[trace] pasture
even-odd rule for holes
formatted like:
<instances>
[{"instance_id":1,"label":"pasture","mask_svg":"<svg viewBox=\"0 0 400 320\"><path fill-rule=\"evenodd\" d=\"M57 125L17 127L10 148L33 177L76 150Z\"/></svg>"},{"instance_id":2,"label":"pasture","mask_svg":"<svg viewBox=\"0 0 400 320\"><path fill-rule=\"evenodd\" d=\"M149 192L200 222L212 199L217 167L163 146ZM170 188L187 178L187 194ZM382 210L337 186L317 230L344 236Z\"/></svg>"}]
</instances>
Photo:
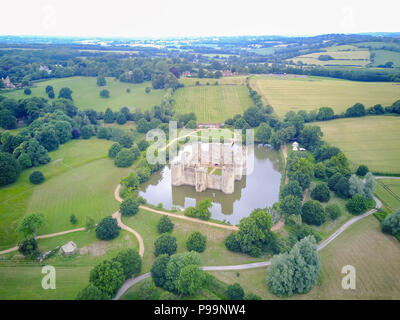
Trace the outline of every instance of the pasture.
<instances>
[{"instance_id":1,"label":"pasture","mask_svg":"<svg viewBox=\"0 0 400 320\"><path fill-rule=\"evenodd\" d=\"M224 122L227 118L232 117L236 114L241 114L249 107L253 105L253 103L249 96L249 93L245 85L216 85L203 86L185 87L177 90L174 95L174 98L176 102L175 109L176 113L184 113L193 112L196 114L198 122Z\"/></svg>"},{"instance_id":2,"label":"pasture","mask_svg":"<svg viewBox=\"0 0 400 320\"><path fill-rule=\"evenodd\" d=\"M396 179L379 179L376 186L375 193L382 203L384 207L390 211L394 211L400 208L400 180Z\"/></svg>"},{"instance_id":3,"label":"pasture","mask_svg":"<svg viewBox=\"0 0 400 320\"><path fill-rule=\"evenodd\" d=\"M314 123L320 127L323 132L323 139L332 145L339 147L345 154L354 168L361 164L367 165L372 172L393 173L400 173L400 142L398 138L400 135L400 117L392 116L367 116L369 117L340 119L330 121Z\"/></svg>"},{"instance_id":4,"label":"pasture","mask_svg":"<svg viewBox=\"0 0 400 320\"><path fill-rule=\"evenodd\" d=\"M383 234L378 220L372 215L354 224L320 252L321 262L321 273L320 278L315 287L308 294L291 296L291 299L400 299L400 276L397 269L400 264L400 244L394 237ZM251 291L264 299L279 299L270 293L265 283L267 268L258 269L244 270L240 271L238 277L236 271L215 271L209 272L223 282L230 283L239 282L246 291ZM344 276L341 271L344 265L353 265L356 269L356 290L342 290L341 281Z\"/></svg>"},{"instance_id":5,"label":"pasture","mask_svg":"<svg viewBox=\"0 0 400 320\"><path fill-rule=\"evenodd\" d=\"M110 241L101 241L97 239L94 232L86 232L82 231L67 235L46 239L42 239L38 240L38 244L41 251L49 250L73 240L78 246L80 253L70 257L56 255L46 260L46 263L56 267L56 290L44 290L40 284L44 275L41 272L42 268L42 264L30 261L23 260L22 256L17 252L0 257L0 299L50 299L54 300L63 299L75 299L77 293L87 285L89 281L89 274L94 265L106 259L110 259L116 256L119 251L128 248L138 249L138 244L136 238L131 234L125 231L121 231L120 235L116 238Z\"/></svg>"},{"instance_id":6,"label":"pasture","mask_svg":"<svg viewBox=\"0 0 400 320\"><path fill-rule=\"evenodd\" d=\"M400 83L370 82L362 82L342 80L329 78L300 76L294 77L288 76L253 76L250 80L250 86L262 96L264 103L270 104L278 115L282 117L289 111L309 110L315 110L321 107L330 107L334 109L335 113L339 113L343 112L349 107L358 102L363 103L366 107L370 107L376 104L390 105L400 98Z\"/></svg>"},{"instance_id":7,"label":"pasture","mask_svg":"<svg viewBox=\"0 0 400 320\"><path fill-rule=\"evenodd\" d=\"M211 85L214 85L216 81L220 85L245 85L246 76L230 76L228 77L223 77L218 79L208 78L185 77L181 77L179 80L180 83L184 84L185 87L191 86L195 86L197 81L201 84L199 85L207 85L208 82L210 86Z\"/></svg>"},{"instance_id":8,"label":"pasture","mask_svg":"<svg viewBox=\"0 0 400 320\"><path fill-rule=\"evenodd\" d=\"M303 64L314 65L327 66L331 65L350 66L361 66L363 67L370 63L370 54L369 50L354 50L344 51L343 50L333 51L332 49L327 52L317 52L299 56L295 58L288 59L289 61L293 61L295 63L302 62ZM322 61L317 58L321 55L327 55L332 56L333 60Z\"/></svg>"},{"instance_id":9,"label":"pasture","mask_svg":"<svg viewBox=\"0 0 400 320\"><path fill-rule=\"evenodd\" d=\"M27 213L40 212L44 214L47 224L40 230L39 234L43 234L57 232L84 226L86 217L91 217L97 222L102 218L115 212L118 208L118 202L114 200L113 190L118 184L121 177L127 174L130 168L124 169L115 167L114 162L106 157L112 142L93 138L89 140L73 140L62 146L56 151L49 153L52 162L44 166L23 171L16 183L0 188L0 250L14 246L18 239L18 235L15 230L21 218ZM42 171L46 179L43 184L34 187L29 181L29 174L36 169ZM72 213L78 218L78 225L72 225L69 220Z\"/></svg>"},{"instance_id":10,"label":"pasture","mask_svg":"<svg viewBox=\"0 0 400 320\"><path fill-rule=\"evenodd\" d=\"M107 85L103 87L98 87L96 83L96 77L71 77L67 78L55 79L41 82L35 82L30 96L25 95L23 90L18 90L3 92L1 94L12 98L19 99L34 96L43 97L50 100L45 92L46 85L53 85L56 98L60 89L64 87L69 87L72 91L72 97L76 106L82 109L93 109L99 112L110 108L114 111L118 111L122 107L126 106L131 109L136 108L147 110L151 108L155 105L159 105L164 95L164 90L156 90L152 89L150 93L145 93L145 87L151 87L151 82L146 82L138 84L125 83L115 79L107 77ZM110 98L101 98L99 94L102 89L107 89L110 93ZM129 93L126 91L129 87L130 91Z\"/></svg>"},{"instance_id":11,"label":"pasture","mask_svg":"<svg viewBox=\"0 0 400 320\"><path fill-rule=\"evenodd\" d=\"M395 67L399 68L400 66L400 52L396 52L387 50L373 50L372 53L375 53L374 63L372 65L374 66L383 65L387 62L393 62L393 67Z\"/></svg>"}]
</instances>

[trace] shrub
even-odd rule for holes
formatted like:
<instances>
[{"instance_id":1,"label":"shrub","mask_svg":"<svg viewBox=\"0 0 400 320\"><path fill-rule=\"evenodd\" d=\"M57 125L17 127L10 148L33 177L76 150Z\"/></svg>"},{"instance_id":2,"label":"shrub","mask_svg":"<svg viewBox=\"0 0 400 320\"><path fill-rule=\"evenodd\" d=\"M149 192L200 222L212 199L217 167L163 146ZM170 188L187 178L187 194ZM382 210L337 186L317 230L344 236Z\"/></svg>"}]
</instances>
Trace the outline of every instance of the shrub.
<instances>
[{"instance_id":1,"label":"shrub","mask_svg":"<svg viewBox=\"0 0 400 320\"><path fill-rule=\"evenodd\" d=\"M24 90L24 94L26 95L30 95L32 93L31 89L27 88Z\"/></svg>"},{"instance_id":2,"label":"shrub","mask_svg":"<svg viewBox=\"0 0 400 320\"><path fill-rule=\"evenodd\" d=\"M102 220L100 222L96 228L96 236L101 240L111 240L115 238L119 235L120 229L118 225L117 220L109 216L110 217L106 217Z\"/></svg>"},{"instance_id":3,"label":"shrub","mask_svg":"<svg viewBox=\"0 0 400 320\"><path fill-rule=\"evenodd\" d=\"M185 216L192 217L196 217L197 215L197 209L194 207L189 207L187 208L186 208L184 212Z\"/></svg>"},{"instance_id":4,"label":"shrub","mask_svg":"<svg viewBox=\"0 0 400 320\"><path fill-rule=\"evenodd\" d=\"M105 89L104 89L100 91L100 96L103 98L109 98L110 94L109 90Z\"/></svg>"},{"instance_id":5,"label":"shrub","mask_svg":"<svg viewBox=\"0 0 400 320\"><path fill-rule=\"evenodd\" d=\"M315 200L317 200L321 202L328 202L330 199L330 192L328 187L326 183L320 183L316 185L316 187L312 190L311 194L311 198Z\"/></svg>"},{"instance_id":6,"label":"shrub","mask_svg":"<svg viewBox=\"0 0 400 320\"><path fill-rule=\"evenodd\" d=\"M400 233L400 209L399 209L393 213L385 218L382 223L382 230L385 234L386 233L393 235Z\"/></svg>"},{"instance_id":7,"label":"shrub","mask_svg":"<svg viewBox=\"0 0 400 320\"><path fill-rule=\"evenodd\" d=\"M142 140L138 142L137 145L140 151L145 151L148 147L149 146L149 142L146 140Z\"/></svg>"},{"instance_id":8,"label":"shrub","mask_svg":"<svg viewBox=\"0 0 400 320\"><path fill-rule=\"evenodd\" d=\"M363 195L359 194L355 194L351 199L347 201L346 206L347 209L350 213L355 214L360 214L366 211L368 207L368 203L366 198Z\"/></svg>"},{"instance_id":9,"label":"shrub","mask_svg":"<svg viewBox=\"0 0 400 320\"><path fill-rule=\"evenodd\" d=\"M133 139L131 135L126 134L122 136L121 137L118 142L119 142L120 145L125 148L131 148L133 144Z\"/></svg>"},{"instance_id":10,"label":"shrub","mask_svg":"<svg viewBox=\"0 0 400 320\"><path fill-rule=\"evenodd\" d=\"M109 157L111 158L115 158L118 153L122 150L122 146L118 143L114 143L110 148L108 154Z\"/></svg>"},{"instance_id":11,"label":"shrub","mask_svg":"<svg viewBox=\"0 0 400 320\"><path fill-rule=\"evenodd\" d=\"M325 212L323 207L322 207L321 203L315 200L310 200L306 202L305 202L302 208L302 212L301 216L303 221L309 224L317 225L318 226L324 223L326 218Z\"/></svg>"},{"instance_id":12,"label":"shrub","mask_svg":"<svg viewBox=\"0 0 400 320\"><path fill-rule=\"evenodd\" d=\"M38 248L37 241L32 237L33 238L29 238L22 241L18 244L18 251L26 257L31 259L35 259L40 253Z\"/></svg>"},{"instance_id":13,"label":"shrub","mask_svg":"<svg viewBox=\"0 0 400 320\"><path fill-rule=\"evenodd\" d=\"M40 171L35 171L30 174L29 179L32 184L42 184L40 183L44 182L45 178L42 172Z\"/></svg>"},{"instance_id":14,"label":"shrub","mask_svg":"<svg viewBox=\"0 0 400 320\"><path fill-rule=\"evenodd\" d=\"M166 271L167 265L170 259L169 255L165 254L160 254L155 260L151 268L151 275L154 282L157 287L164 287L164 285L166 281Z\"/></svg>"},{"instance_id":15,"label":"shrub","mask_svg":"<svg viewBox=\"0 0 400 320\"><path fill-rule=\"evenodd\" d=\"M115 160L115 165L118 167L127 168L125 167L130 167L133 163L135 159L133 154L130 150L124 149L123 149L116 155Z\"/></svg>"},{"instance_id":16,"label":"shrub","mask_svg":"<svg viewBox=\"0 0 400 320\"><path fill-rule=\"evenodd\" d=\"M154 255L157 256L164 254L172 255L176 252L177 248L176 238L168 234L164 234L157 238L154 243L155 249Z\"/></svg>"},{"instance_id":17,"label":"shrub","mask_svg":"<svg viewBox=\"0 0 400 320\"><path fill-rule=\"evenodd\" d=\"M204 271L200 269L198 265L191 264L182 267L179 273L179 277L175 281L174 285L177 292L181 294L186 296L195 295L205 282L206 276Z\"/></svg>"},{"instance_id":18,"label":"shrub","mask_svg":"<svg viewBox=\"0 0 400 320\"><path fill-rule=\"evenodd\" d=\"M171 220L168 216L162 216L159 221L157 225L157 229L159 233L165 233L172 232L174 225Z\"/></svg>"},{"instance_id":19,"label":"shrub","mask_svg":"<svg viewBox=\"0 0 400 320\"><path fill-rule=\"evenodd\" d=\"M195 232L191 233L187 240L186 245L188 251L195 251L200 253L204 251L206 247L207 237L203 235L199 232Z\"/></svg>"},{"instance_id":20,"label":"shrub","mask_svg":"<svg viewBox=\"0 0 400 320\"><path fill-rule=\"evenodd\" d=\"M81 128L81 135L83 139L90 139L94 134L93 126L91 125L86 125Z\"/></svg>"},{"instance_id":21,"label":"shrub","mask_svg":"<svg viewBox=\"0 0 400 320\"><path fill-rule=\"evenodd\" d=\"M153 280L150 278L151 279L146 279L140 283L139 288L139 289L137 292L137 296L138 300L154 300L154 297L157 292L157 289Z\"/></svg>"},{"instance_id":22,"label":"shrub","mask_svg":"<svg viewBox=\"0 0 400 320\"><path fill-rule=\"evenodd\" d=\"M105 260L100 263L93 268L90 273L90 277L89 282L111 297L113 297L121 286L125 280L124 272L122 267L120 263L116 261Z\"/></svg>"},{"instance_id":23,"label":"shrub","mask_svg":"<svg viewBox=\"0 0 400 320\"><path fill-rule=\"evenodd\" d=\"M122 125L126 123L127 121L126 116L121 112L119 113L118 114L116 118L117 123L120 125Z\"/></svg>"},{"instance_id":24,"label":"shrub","mask_svg":"<svg viewBox=\"0 0 400 320\"><path fill-rule=\"evenodd\" d=\"M323 162L319 162L315 165L314 170L314 174L316 178L325 179L326 177L326 167L324 163Z\"/></svg>"},{"instance_id":25,"label":"shrub","mask_svg":"<svg viewBox=\"0 0 400 320\"><path fill-rule=\"evenodd\" d=\"M228 286L227 291L227 295L230 300L243 300L245 295L243 290L239 283L235 283L233 284Z\"/></svg>"},{"instance_id":26,"label":"shrub","mask_svg":"<svg viewBox=\"0 0 400 320\"><path fill-rule=\"evenodd\" d=\"M225 241L225 245L228 250L235 252L240 252L241 250L240 244L237 238L236 233L231 233L226 239Z\"/></svg>"},{"instance_id":27,"label":"shrub","mask_svg":"<svg viewBox=\"0 0 400 320\"><path fill-rule=\"evenodd\" d=\"M365 176L369 171L368 167L364 165L360 165L357 170L356 173L359 176Z\"/></svg>"},{"instance_id":28,"label":"shrub","mask_svg":"<svg viewBox=\"0 0 400 320\"><path fill-rule=\"evenodd\" d=\"M108 295L94 285L90 283L90 284L79 292L76 298L76 300L108 300L111 298Z\"/></svg>"},{"instance_id":29,"label":"shrub","mask_svg":"<svg viewBox=\"0 0 400 320\"><path fill-rule=\"evenodd\" d=\"M13 157L13 156L8 153L4 152L0 152L0 186L2 186L15 182L20 172L20 168L18 163Z\"/></svg>"},{"instance_id":30,"label":"shrub","mask_svg":"<svg viewBox=\"0 0 400 320\"><path fill-rule=\"evenodd\" d=\"M341 214L341 210L339 206L335 204L331 204L327 206L326 206L325 210L326 212L330 217L333 220L337 219Z\"/></svg>"},{"instance_id":31,"label":"shrub","mask_svg":"<svg viewBox=\"0 0 400 320\"><path fill-rule=\"evenodd\" d=\"M70 217L70 220L71 224L75 225L79 222L78 221L75 215L73 213Z\"/></svg>"},{"instance_id":32,"label":"shrub","mask_svg":"<svg viewBox=\"0 0 400 320\"><path fill-rule=\"evenodd\" d=\"M281 197L284 198L289 195L295 196L296 197L300 200L302 200L303 196L303 190L297 180L290 180L282 189L281 193Z\"/></svg>"},{"instance_id":33,"label":"shrub","mask_svg":"<svg viewBox=\"0 0 400 320\"><path fill-rule=\"evenodd\" d=\"M132 198L128 198L121 203L120 207L120 211L123 216L131 216L136 214L139 210L139 204L137 200Z\"/></svg>"},{"instance_id":34,"label":"shrub","mask_svg":"<svg viewBox=\"0 0 400 320\"><path fill-rule=\"evenodd\" d=\"M133 274L134 275L138 275L140 273L142 266L142 261L141 257L137 251L133 249L125 249L117 254L117 256L112 260L119 262L121 265L126 279L131 278Z\"/></svg>"},{"instance_id":35,"label":"shrub","mask_svg":"<svg viewBox=\"0 0 400 320\"><path fill-rule=\"evenodd\" d=\"M289 195L287 196L281 200L280 205L280 209L285 213L289 215L296 214L301 214L301 208L302 202L296 197L292 195Z\"/></svg>"}]
</instances>

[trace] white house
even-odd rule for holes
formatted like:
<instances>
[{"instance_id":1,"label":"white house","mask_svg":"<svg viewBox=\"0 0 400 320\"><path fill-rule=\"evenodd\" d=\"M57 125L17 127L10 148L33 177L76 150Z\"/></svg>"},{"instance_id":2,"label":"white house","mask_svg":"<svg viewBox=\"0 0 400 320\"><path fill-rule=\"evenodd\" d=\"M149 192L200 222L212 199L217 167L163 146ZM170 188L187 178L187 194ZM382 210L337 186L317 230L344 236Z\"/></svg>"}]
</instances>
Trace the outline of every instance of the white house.
<instances>
[{"instance_id":1,"label":"white house","mask_svg":"<svg viewBox=\"0 0 400 320\"><path fill-rule=\"evenodd\" d=\"M298 146L299 146L298 142L294 141L296 142L293 142L292 146L292 150L294 151L298 151Z\"/></svg>"}]
</instances>

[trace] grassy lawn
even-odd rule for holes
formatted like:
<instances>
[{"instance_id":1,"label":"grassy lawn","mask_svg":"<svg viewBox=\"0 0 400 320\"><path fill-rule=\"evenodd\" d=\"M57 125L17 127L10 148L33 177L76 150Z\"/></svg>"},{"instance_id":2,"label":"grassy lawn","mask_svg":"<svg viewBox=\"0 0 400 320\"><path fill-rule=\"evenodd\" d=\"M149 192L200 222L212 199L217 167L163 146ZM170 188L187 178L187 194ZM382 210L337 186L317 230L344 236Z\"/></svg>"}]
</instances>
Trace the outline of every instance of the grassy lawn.
<instances>
[{"instance_id":1,"label":"grassy lawn","mask_svg":"<svg viewBox=\"0 0 400 320\"><path fill-rule=\"evenodd\" d=\"M88 284L90 271L94 265L106 259L110 259L116 256L118 252L126 248L131 248L138 249L138 244L136 238L131 234L123 230L118 237L110 241L101 241L97 239L94 232L79 232L54 238L38 240L39 247L41 251L51 250L72 240L77 244L80 252L71 257L67 257L59 255L54 256L46 260L41 264L36 262L24 260L19 253L13 253L0 257L0 299L74 299L79 291ZM55 267L56 271L56 290L44 290L41 286L43 275L41 271L43 265L51 265Z\"/></svg>"},{"instance_id":2,"label":"grassy lawn","mask_svg":"<svg viewBox=\"0 0 400 320\"><path fill-rule=\"evenodd\" d=\"M152 108L155 105L159 105L164 95L164 90L151 90L150 94L145 93L145 87L151 87L151 82L146 82L139 84L124 83L114 78L106 78L107 82L107 86L101 87L97 86L95 77L71 77L67 78L56 79L40 82L36 82L33 88L31 96L36 96L48 98L45 92L45 87L51 84L54 88L56 96L62 87L68 87L73 91L72 95L75 105L83 109L93 109L97 111L105 111L108 107L116 111L125 106L132 108L136 107L144 110ZM27 97L22 90L17 90L0 94L13 98L18 99ZM99 93L103 89L108 89L110 92L110 98L105 99L100 97ZM129 94L125 89L130 88L131 92Z\"/></svg>"},{"instance_id":3,"label":"grassy lawn","mask_svg":"<svg viewBox=\"0 0 400 320\"><path fill-rule=\"evenodd\" d=\"M306 295L295 295L292 299L400 299L400 275L397 270L400 263L400 243L393 237L383 234L380 229L380 224L375 217L370 216L353 225L320 252L322 263L321 275L318 284ZM222 281L228 283L240 282L245 291L251 291L265 299L278 299L270 293L265 284L267 268L260 269L242 270L238 278L235 271L214 271L210 273ZM356 269L356 290L343 290L341 286L342 277L341 270L344 265L353 265Z\"/></svg>"},{"instance_id":4,"label":"grassy lawn","mask_svg":"<svg viewBox=\"0 0 400 320\"><path fill-rule=\"evenodd\" d=\"M332 79L317 77L303 77L299 78L262 76L253 76L250 81L252 88L262 95L264 102L270 104L278 115L282 117L289 111L309 110L315 110L321 107L332 107L336 113L344 112L347 108L358 102L364 103L365 107L370 107L378 103L384 106L390 105L400 98L400 87L398 83L368 82L362 82Z\"/></svg>"},{"instance_id":5,"label":"grassy lawn","mask_svg":"<svg viewBox=\"0 0 400 320\"><path fill-rule=\"evenodd\" d=\"M113 142L93 138L89 140L75 140L63 145L56 151L49 153L52 160L49 164L36 168L23 171L15 184L0 188L0 249L5 249L16 244L18 236L15 230L21 218L27 213L42 212L46 219L46 226L41 229L39 234L43 234L57 232L84 226L86 216L90 216L97 222L104 216L110 215L118 209L118 203L114 198L113 191L122 176L126 175L129 170L115 167L113 161L107 158L107 152ZM34 187L29 181L29 175L34 170L41 170L47 179L44 183ZM78 218L78 224L74 226L70 223L69 218L72 213Z\"/></svg>"},{"instance_id":6,"label":"grassy lawn","mask_svg":"<svg viewBox=\"0 0 400 320\"><path fill-rule=\"evenodd\" d=\"M178 253L187 251L186 246L186 241L190 233L197 231L207 236L207 246L205 252L201 253L202 265L230 265L254 262L263 260L259 258L255 258L242 254L234 253L226 249L224 243L225 238L231 233L231 231L198 223L195 223L171 217L172 222L175 224L172 234L177 238L178 249L177 250ZM157 231L157 224L162 215L141 209L134 217L123 217L123 222L127 225L138 231L143 238L144 242L145 250L143 261L143 273L148 272L155 258L154 253L154 242L160 235Z\"/></svg>"},{"instance_id":7,"label":"grassy lawn","mask_svg":"<svg viewBox=\"0 0 400 320\"><path fill-rule=\"evenodd\" d=\"M386 209L390 211L394 211L400 208L400 180L392 179L379 179L376 186L375 193L380 200L381 200L383 205Z\"/></svg>"},{"instance_id":8,"label":"grassy lawn","mask_svg":"<svg viewBox=\"0 0 400 320\"><path fill-rule=\"evenodd\" d=\"M223 85L213 86L215 85L205 86L190 86L179 89L175 92L174 97L176 102L175 111L178 113L184 113L193 112L197 115L197 120L201 122L222 122L236 114L241 114L249 107L253 104L245 85ZM215 81L209 83L213 84Z\"/></svg>"},{"instance_id":9,"label":"grassy lawn","mask_svg":"<svg viewBox=\"0 0 400 320\"><path fill-rule=\"evenodd\" d=\"M388 116L371 116L371 117L339 119L331 121L314 123L320 127L324 134L323 139L333 145L338 147L343 151L354 166L362 164L367 165L371 171L375 172L394 173L400 173L400 142L398 138L400 134L400 117Z\"/></svg>"}]
</instances>

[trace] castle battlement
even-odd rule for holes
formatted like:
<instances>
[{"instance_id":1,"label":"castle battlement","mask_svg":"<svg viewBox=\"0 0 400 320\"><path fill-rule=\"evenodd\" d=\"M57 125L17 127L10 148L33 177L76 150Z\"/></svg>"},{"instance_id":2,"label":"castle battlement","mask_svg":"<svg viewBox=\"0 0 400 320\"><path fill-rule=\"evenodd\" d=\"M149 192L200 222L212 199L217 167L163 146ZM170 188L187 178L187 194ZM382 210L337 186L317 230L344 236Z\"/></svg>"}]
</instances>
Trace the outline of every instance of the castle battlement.
<instances>
[{"instance_id":1,"label":"castle battlement","mask_svg":"<svg viewBox=\"0 0 400 320\"><path fill-rule=\"evenodd\" d=\"M187 145L179 153L178 157L171 162L171 181L173 186L187 185L194 186L197 192L201 192L207 189L213 189L220 190L226 194L230 194L234 192L234 181L241 180L246 166L246 148L232 143L210 143L194 142L191 144Z\"/></svg>"}]
</instances>

